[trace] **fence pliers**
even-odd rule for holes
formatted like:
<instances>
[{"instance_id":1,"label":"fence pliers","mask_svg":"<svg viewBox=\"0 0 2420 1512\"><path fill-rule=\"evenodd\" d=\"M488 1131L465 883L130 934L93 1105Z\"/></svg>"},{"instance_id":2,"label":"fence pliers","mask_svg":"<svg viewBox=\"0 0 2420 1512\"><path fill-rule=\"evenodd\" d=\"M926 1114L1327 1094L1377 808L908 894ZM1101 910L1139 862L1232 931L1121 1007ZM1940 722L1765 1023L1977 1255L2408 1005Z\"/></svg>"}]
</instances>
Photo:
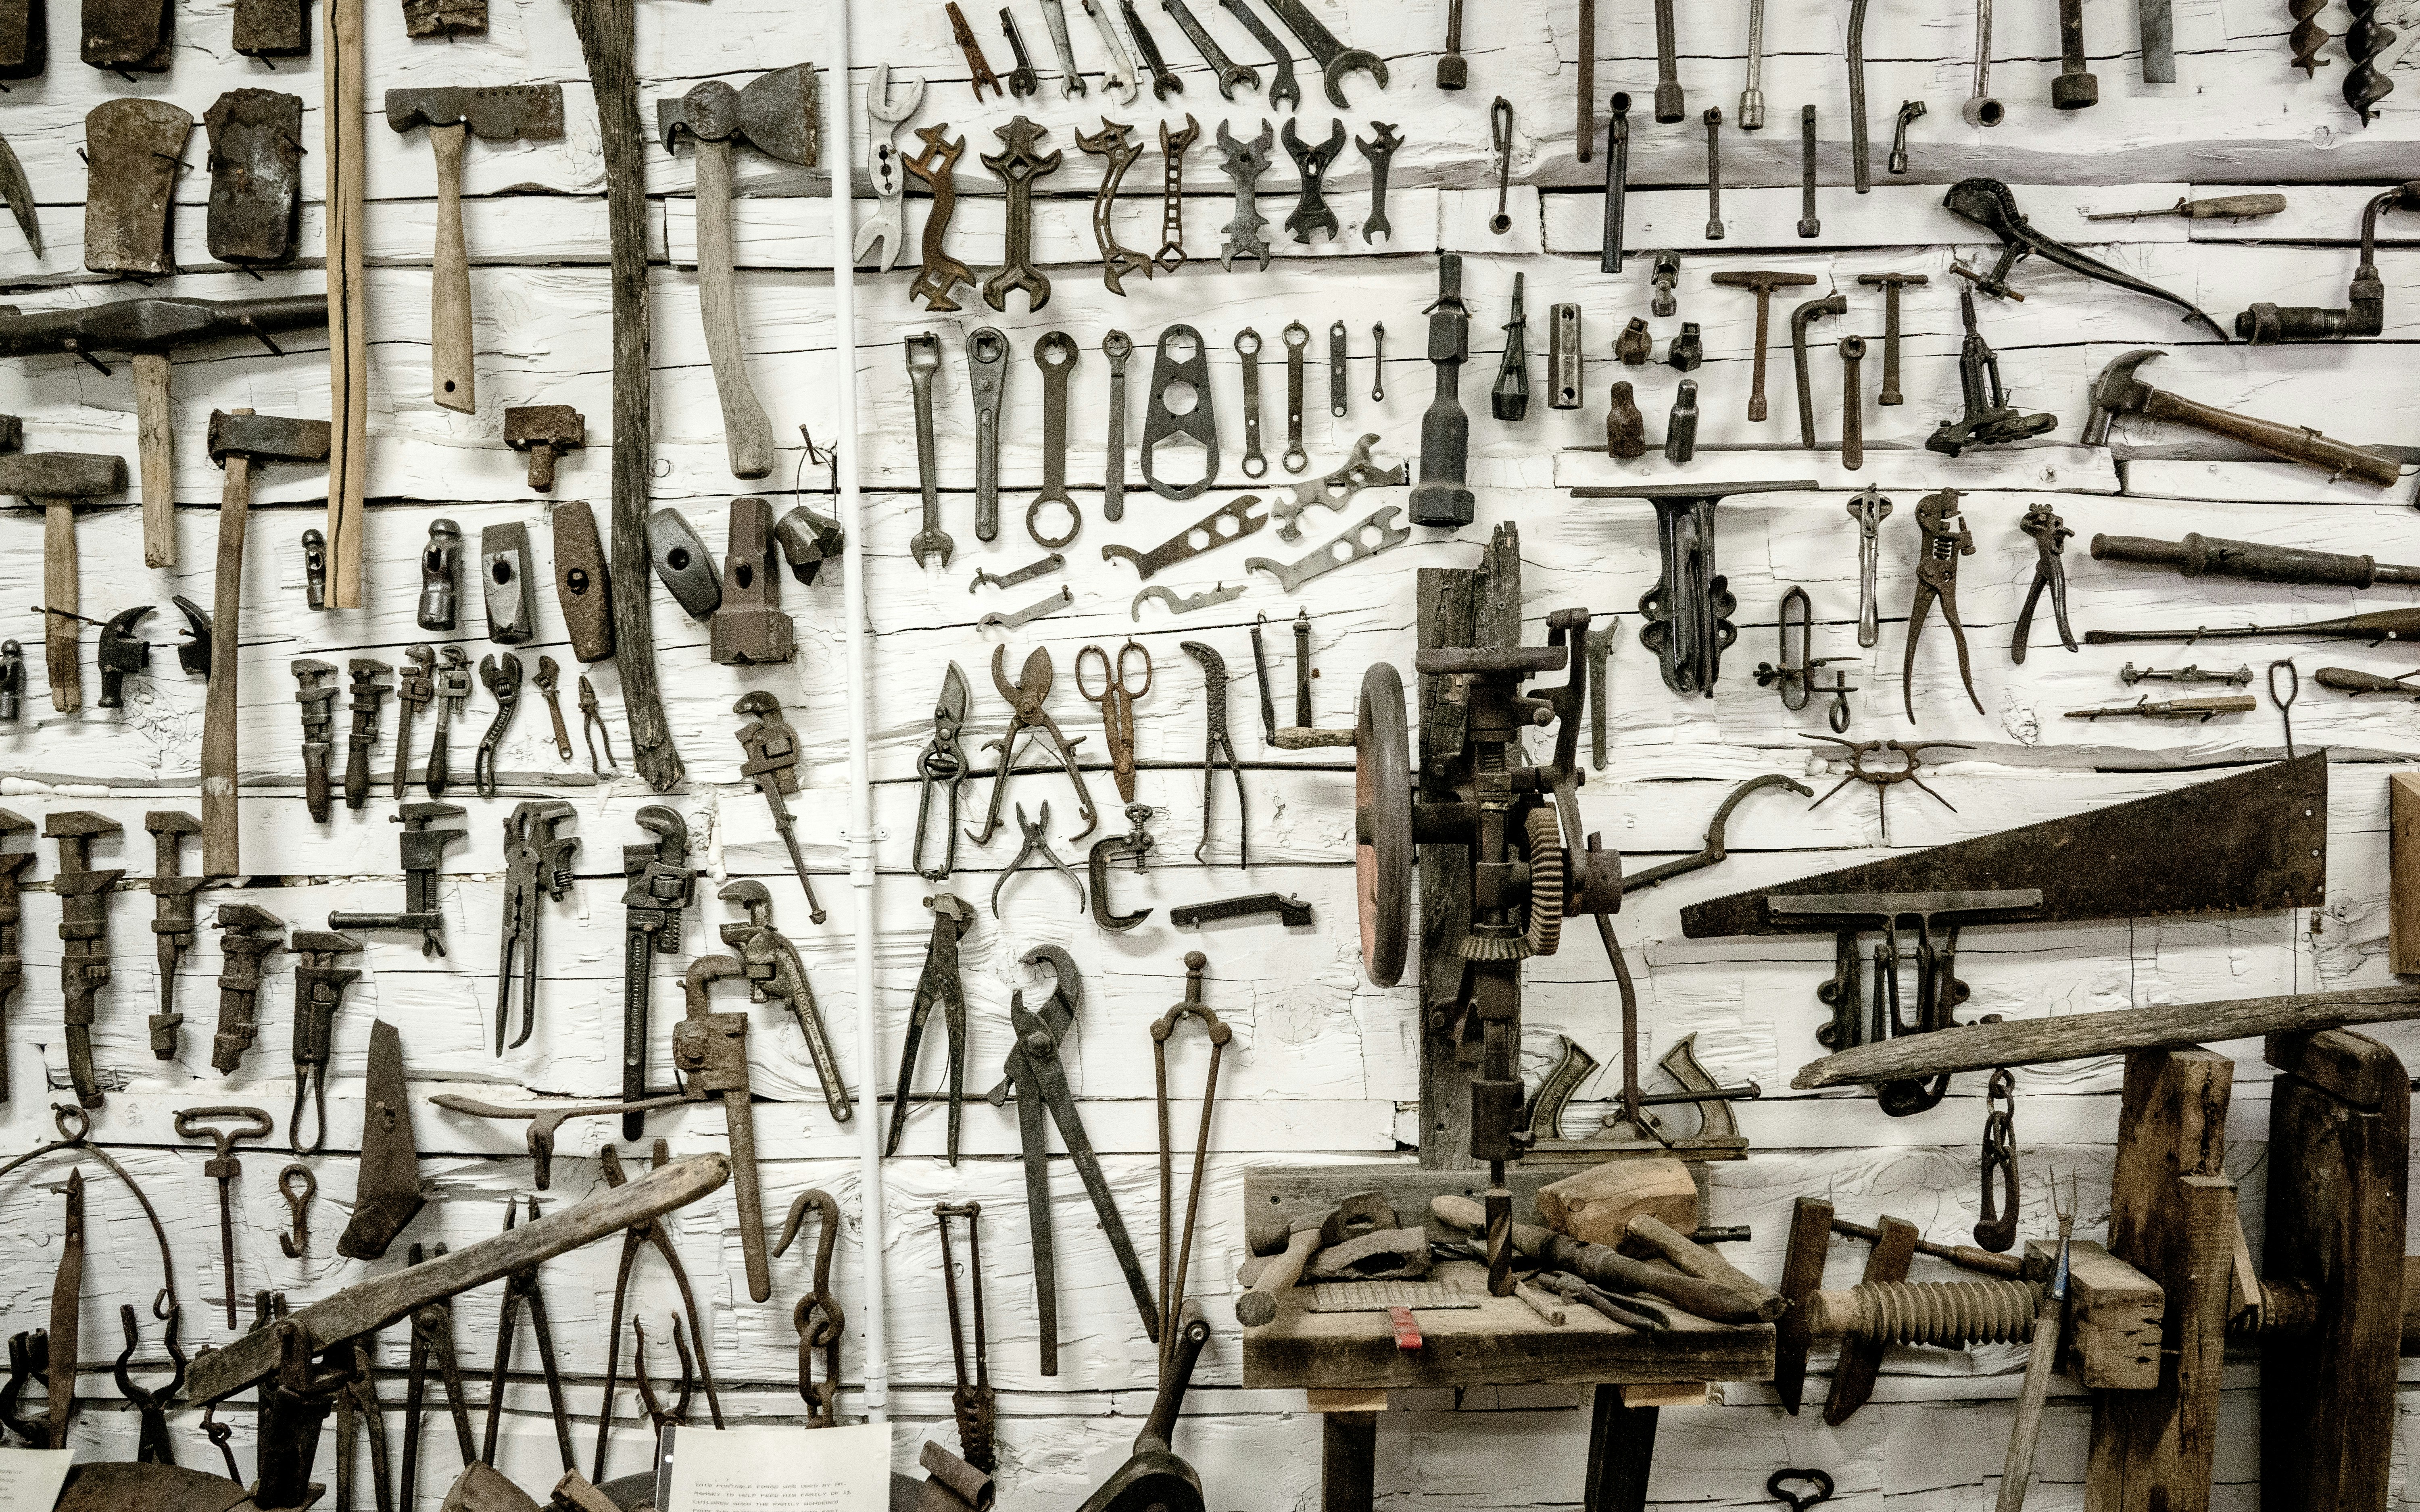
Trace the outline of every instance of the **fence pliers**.
<instances>
[{"instance_id":1,"label":"fence pliers","mask_svg":"<svg viewBox=\"0 0 2420 1512\"><path fill-rule=\"evenodd\" d=\"M1938 599L1946 625L1953 637L1962 683L1978 715L1984 712L1974 687L1968 647L1955 598L1958 558L1975 553L1974 538L1958 513L1962 490L1948 488L1923 498L1917 505L1916 519L1922 537L1916 593L1909 616L1902 670L1903 702L1907 717L1913 722L1912 676L1918 642L1930 608Z\"/></svg>"}]
</instances>

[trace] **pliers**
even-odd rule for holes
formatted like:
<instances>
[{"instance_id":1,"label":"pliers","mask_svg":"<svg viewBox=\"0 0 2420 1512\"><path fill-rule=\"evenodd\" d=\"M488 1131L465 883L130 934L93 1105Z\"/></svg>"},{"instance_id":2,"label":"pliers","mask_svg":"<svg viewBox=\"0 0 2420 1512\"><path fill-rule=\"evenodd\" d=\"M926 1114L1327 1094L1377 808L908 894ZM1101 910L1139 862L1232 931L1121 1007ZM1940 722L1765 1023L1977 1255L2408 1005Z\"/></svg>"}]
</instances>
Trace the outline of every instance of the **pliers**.
<instances>
[{"instance_id":1,"label":"pliers","mask_svg":"<svg viewBox=\"0 0 2420 1512\"><path fill-rule=\"evenodd\" d=\"M613 1422L614 1390L618 1370L619 1335L630 1275L642 1246L652 1244L666 1261L693 1333L699 1332L699 1316L688 1274L658 1217L625 1229L609 1326L607 1371L590 1481L600 1485L605 1481L606 1454ZM622 1186L626 1180L618 1151L609 1143L598 1149L602 1173L609 1188ZM714 1427L724 1427L710 1365L701 1362L700 1377ZM669 1162L669 1143L659 1138L654 1142L652 1165L659 1169Z\"/></svg>"},{"instance_id":2,"label":"pliers","mask_svg":"<svg viewBox=\"0 0 2420 1512\"><path fill-rule=\"evenodd\" d=\"M972 918L971 908L952 893L938 892L926 902L935 914L927 956L911 1003L885 1149L886 1155L897 1154L911 1098L911 1082L924 1032L937 1006L941 1011L948 1037L948 1160L954 1166L957 1160L962 1113L967 1028L965 995L959 970L958 944Z\"/></svg>"},{"instance_id":3,"label":"pliers","mask_svg":"<svg viewBox=\"0 0 2420 1512\"><path fill-rule=\"evenodd\" d=\"M481 1460L494 1464L506 1380L510 1369L518 1314L526 1306L536 1340L563 1467L567 1472L575 1468L570 1427L546 1304L538 1285L538 1265L535 1262L508 1273L496 1324L497 1349L490 1381ZM508 1196L504 1226L506 1234L515 1229L519 1204ZM525 1197L533 1223L540 1216L535 1196Z\"/></svg>"},{"instance_id":4,"label":"pliers","mask_svg":"<svg viewBox=\"0 0 2420 1512\"><path fill-rule=\"evenodd\" d=\"M411 1314L407 1372L402 1464L399 1475L398 1506L413 1507L423 1410L428 1369L433 1356L454 1424L461 1463L468 1465L476 1456L468 1412L467 1398L454 1347L451 1298L422 1306ZM416 1243L410 1247L408 1264L416 1266L424 1261L423 1246ZM441 1242L428 1257L443 1257L447 1248Z\"/></svg>"},{"instance_id":5,"label":"pliers","mask_svg":"<svg viewBox=\"0 0 2420 1512\"><path fill-rule=\"evenodd\" d=\"M583 674L580 680L579 705L582 715L582 731L595 774L600 777L620 771L612 751L610 731L602 717L599 702L591 679ZM597 741L599 734L604 738L604 760L600 765L597 758Z\"/></svg>"},{"instance_id":6,"label":"pliers","mask_svg":"<svg viewBox=\"0 0 2420 1512\"><path fill-rule=\"evenodd\" d=\"M931 881L945 881L954 867L958 834L957 816L959 790L967 775L968 762L961 737L971 697L961 670L954 661L948 667L933 717L933 735L916 760L921 787L919 820L912 860L919 876ZM939 869L926 867L924 857L934 784L944 785L945 825L949 836Z\"/></svg>"},{"instance_id":7,"label":"pliers","mask_svg":"<svg viewBox=\"0 0 2420 1512\"><path fill-rule=\"evenodd\" d=\"M500 708L480 741L474 758L473 793L482 797L495 797L497 791L495 762L499 747L518 707L523 678L522 665L517 656L508 652L500 658L492 654L483 658L479 670L480 679Z\"/></svg>"},{"instance_id":8,"label":"pliers","mask_svg":"<svg viewBox=\"0 0 2420 1512\"><path fill-rule=\"evenodd\" d=\"M1087 894L1085 885L1055 853L1048 843L1047 829L1049 823L1049 806L1046 801L1040 808L1038 819L1029 824L1021 804L1016 806L1016 819L1024 837L1023 842L1014 861L997 878L989 907L996 920L999 917L998 900L1004 884L1021 871L1037 851L1052 867L1068 879L1078 891L1079 914L1085 910Z\"/></svg>"},{"instance_id":9,"label":"pliers","mask_svg":"<svg viewBox=\"0 0 2420 1512\"><path fill-rule=\"evenodd\" d=\"M128 1366L138 1346L137 1318L132 1304L121 1304L120 1313L126 1346L115 1363L114 1375L119 1391L139 1413L137 1463L177 1464L166 1419L166 1409L185 1381L188 1360L178 1344L179 1306L170 1305L165 1320L164 1345L173 1364L173 1376L157 1388L138 1388L131 1379Z\"/></svg>"},{"instance_id":10,"label":"pliers","mask_svg":"<svg viewBox=\"0 0 2420 1512\"><path fill-rule=\"evenodd\" d=\"M1962 680L1978 714L1985 713L1973 685L1968 647L1956 602L1957 559L1976 552L1972 535L1958 514L1962 490L1950 488L1924 497L1917 505L1916 517L1922 539L1916 592L1908 622L1902 672L1903 703L1908 719L1914 720L1912 685L1916 648L1929 610L1937 598L1943 618L1954 639Z\"/></svg>"},{"instance_id":11,"label":"pliers","mask_svg":"<svg viewBox=\"0 0 2420 1512\"><path fill-rule=\"evenodd\" d=\"M1067 740L1045 707L1056 673L1048 650L1038 648L1029 655L1015 684L1010 683L1004 673L1005 646L997 647L990 671L997 689L1012 707L1012 719L1003 735L982 748L1000 751L987 814L981 831L970 836L978 845L986 844L1001 825L1007 781L1015 763L1020 737L1031 729L1042 732L1075 788L1086 826L1070 840L1080 841L1097 828L1098 814L1085 786L1073 748L1082 739Z\"/></svg>"},{"instance_id":12,"label":"pliers","mask_svg":"<svg viewBox=\"0 0 2420 1512\"><path fill-rule=\"evenodd\" d=\"M2046 590L2049 594L2061 641L2071 653L2081 650L2070 626L2062 550L2066 542L2076 533L2044 502L2030 504L2019 529L2036 540L2039 553L2037 570L2016 625L2011 650L2013 663L2022 665L2025 658L2030 628L2036 608Z\"/></svg>"}]
</instances>

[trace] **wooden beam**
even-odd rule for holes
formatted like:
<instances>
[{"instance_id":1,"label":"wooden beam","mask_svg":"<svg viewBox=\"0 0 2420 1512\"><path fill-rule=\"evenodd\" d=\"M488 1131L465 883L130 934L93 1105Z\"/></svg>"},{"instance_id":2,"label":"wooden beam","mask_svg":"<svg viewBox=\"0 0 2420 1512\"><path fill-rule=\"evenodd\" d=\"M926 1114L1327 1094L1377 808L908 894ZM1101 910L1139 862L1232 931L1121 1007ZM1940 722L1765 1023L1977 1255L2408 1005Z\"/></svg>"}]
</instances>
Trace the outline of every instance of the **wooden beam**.
<instances>
[{"instance_id":1,"label":"wooden beam","mask_svg":"<svg viewBox=\"0 0 2420 1512\"><path fill-rule=\"evenodd\" d=\"M2233 1185L2224 1175L2225 1127L2234 1066L2228 1057L2196 1049L2131 1055L2124 1081L2107 1249L2161 1285L2165 1300L2160 1344L2165 1350L2153 1389L2102 1391L2096 1397L2086 1485L2086 1512L2203 1512L2209 1505L2221 1366L2230 1296L2235 1222Z\"/></svg>"},{"instance_id":2,"label":"wooden beam","mask_svg":"<svg viewBox=\"0 0 2420 1512\"><path fill-rule=\"evenodd\" d=\"M1952 1032L1905 1036L1854 1048L1810 1062L1798 1071L1791 1085L1799 1089L1928 1078L1942 1073L2028 1065L2125 1053L2180 1049L2199 1043L2420 1018L2420 987L2396 986L2095 1012L2040 1020L1963 1026Z\"/></svg>"},{"instance_id":3,"label":"wooden beam","mask_svg":"<svg viewBox=\"0 0 2420 1512\"><path fill-rule=\"evenodd\" d=\"M2420 974L2420 773L2396 773L2389 776L2390 817L2390 863L2388 890L2389 969L2398 974Z\"/></svg>"}]
</instances>

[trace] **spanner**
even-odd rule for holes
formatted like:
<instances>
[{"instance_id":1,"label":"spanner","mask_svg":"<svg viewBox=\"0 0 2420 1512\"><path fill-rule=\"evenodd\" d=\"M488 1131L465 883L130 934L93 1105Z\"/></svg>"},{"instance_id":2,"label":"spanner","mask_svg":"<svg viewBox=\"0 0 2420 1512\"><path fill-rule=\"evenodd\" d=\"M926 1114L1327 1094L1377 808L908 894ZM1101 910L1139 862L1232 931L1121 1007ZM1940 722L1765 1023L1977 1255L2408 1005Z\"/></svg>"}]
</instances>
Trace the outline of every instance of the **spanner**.
<instances>
[{"instance_id":1,"label":"spanner","mask_svg":"<svg viewBox=\"0 0 2420 1512\"><path fill-rule=\"evenodd\" d=\"M1329 333L1329 396L1331 415L1340 419L1346 416L1348 409L1348 373L1347 327L1342 320L1332 322Z\"/></svg>"},{"instance_id":2,"label":"spanner","mask_svg":"<svg viewBox=\"0 0 2420 1512\"><path fill-rule=\"evenodd\" d=\"M1245 0L1218 0L1271 55L1274 74L1269 93L1270 107L1291 112L1298 108L1302 97L1290 51L1277 34L1249 8Z\"/></svg>"},{"instance_id":3,"label":"spanner","mask_svg":"<svg viewBox=\"0 0 2420 1512\"><path fill-rule=\"evenodd\" d=\"M938 336L929 332L905 337L906 358L913 393L919 472L923 494L923 524L910 542L910 556L921 568L926 564L926 557L938 554L939 566L948 567L955 543L941 528L932 387L940 365ZM980 457L984 432L981 401L978 397L978 445ZM977 366L979 394L981 367Z\"/></svg>"},{"instance_id":4,"label":"spanner","mask_svg":"<svg viewBox=\"0 0 2420 1512\"><path fill-rule=\"evenodd\" d=\"M1044 388L1044 486L1029 505L1025 522L1032 539L1046 549L1055 551L1071 544L1080 531L1080 512L1066 486L1068 387L1080 352L1076 341L1064 332L1051 331L1037 339L1033 357L1042 373ZM1064 534L1054 538L1045 534L1039 523L1044 507L1054 504L1066 509L1070 523Z\"/></svg>"},{"instance_id":5,"label":"spanner","mask_svg":"<svg viewBox=\"0 0 2420 1512\"><path fill-rule=\"evenodd\" d=\"M1136 595L1130 607L1131 618L1139 623L1140 607L1145 601L1156 600L1165 605L1172 615L1180 615L1233 600L1245 593L1249 585L1239 584L1231 588L1220 582L1214 589L1188 595L1179 595L1173 590L1161 586L1145 587Z\"/></svg>"},{"instance_id":6,"label":"spanner","mask_svg":"<svg viewBox=\"0 0 2420 1512\"><path fill-rule=\"evenodd\" d=\"M1234 339L1234 349L1241 360L1244 401L1243 415L1245 449L1240 469L1248 478L1258 479L1266 473L1267 462L1261 446L1261 413L1259 370L1259 357L1264 346L1263 339L1254 328L1248 328L1238 332Z\"/></svg>"},{"instance_id":7,"label":"spanner","mask_svg":"<svg viewBox=\"0 0 2420 1512\"><path fill-rule=\"evenodd\" d=\"M1299 321L1290 322L1281 333L1287 351L1288 376L1288 446L1282 457L1283 467L1290 472L1299 473L1308 467L1308 456L1303 445L1304 424L1303 413L1306 356L1311 332Z\"/></svg>"},{"instance_id":8,"label":"spanner","mask_svg":"<svg viewBox=\"0 0 2420 1512\"><path fill-rule=\"evenodd\" d=\"M852 260L862 263L872 256L877 242L883 248L877 270L888 272L896 264L904 238L902 213L904 182L901 155L895 138L898 129L914 116L922 102L925 86L923 79L914 80L904 105L894 110L890 102L888 65L876 65L865 100L867 121L866 170L877 202L876 208L860 228L853 247Z\"/></svg>"},{"instance_id":9,"label":"spanner","mask_svg":"<svg viewBox=\"0 0 2420 1512\"><path fill-rule=\"evenodd\" d=\"M1325 477L1280 486L1284 497L1271 500L1269 516L1279 523L1279 538L1289 541L1300 538L1302 514L1313 504L1341 513L1362 488L1375 486L1400 486L1408 482L1407 464L1400 462L1391 469L1381 469L1373 459L1371 448L1381 439L1375 432L1362 435L1354 445L1346 461Z\"/></svg>"},{"instance_id":10,"label":"spanner","mask_svg":"<svg viewBox=\"0 0 2420 1512\"><path fill-rule=\"evenodd\" d=\"M1183 177L1183 155L1201 137L1197 119L1188 113L1184 130L1172 133L1166 120L1159 122L1159 140L1164 170L1163 207L1163 245L1152 259L1159 270L1172 273L1180 270L1187 259L1182 241Z\"/></svg>"},{"instance_id":11,"label":"spanner","mask_svg":"<svg viewBox=\"0 0 2420 1512\"><path fill-rule=\"evenodd\" d=\"M1881 496L1877 488L1869 485L1848 501L1847 512L1860 529L1860 596L1857 639L1860 647L1872 647L1879 640L1877 579L1879 554L1878 526L1893 511L1892 501Z\"/></svg>"},{"instance_id":12,"label":"spanner","mask_svg":"<svg viewBox=\"0 0 2420 1512\"><path fill-rule=\"evenodd\" d=\"M1387 63L1371 51L1345 48L1312 14L1302 0L1266 0L1270 9L1301 40L1324 72L1326 93L1332 105L1339 110L1350 108L1341 86L1343 77L1356 70L1369 72L1382 91L1388 85L1389 76Z\"/></svg>"},{"instance_id":13,"label":"spanner","mask_svg":"<svg viewBox=\"0 0 2420 1512\"><path fill-rule=\"evenodd\" d=\"M1146 68L1153 77L1153 92L1156 99L1164 101L1171 95L1183 93L1183 81L1169 66L1131 0L1119 0L1128 29Z\"/></svg>"},{"instance_id":14,"label":"spanner","mask_svg":"<svg viewBox=\"0 0 2420 1512\"><path fill-rule=\"evenodd\" d=\"M450 731L456 715L459 713L472 693L472 670L466 655L458 644L447 644L441 649L441 659L432 675L433 696L437 712L431 748L425 768L426 787L430 798L442 797L450 783Z\"/></svg>"},{"instance_id":15,"label":"spanner","mask_svg":"<svg viewBox=\"0 0 2420 1512\"><path fill-rule=\"evenodd\" d=\"M1126 367L1134 347L1131 339L1124 331L1112 330L1105 335L1101 347L1109 364L1110 383L1103 513L1106 520L1118 521L1123 518L1125 475Z\"/></svg>"},{"instance_id":16,"label":"spanner","mask_svg":"<svg viewBox=\"0 0 2420 1512\"><path fill-rule=\"evenodd\" d=\"M1038 73L1033 68L1013 13L1008 8L1002 7L1000 13L1000 18L1016 63L1007 79L1009 92L1019 100L1038 94L1039 86Z\"/></svg>"},{"instance_id":17,"label":"spanner","mask_svg":"<svg viewBox=\"0 0 2420 1512\"><path fill-rule=\"evenodd\" d=\"M1041 0L1045 19L1062 65L1063 98L1075 98L1088 94L1088 85L1077 65L1067 27L1063 0Z\"/></svg>"},{"instance_id":18,"label":"spanner","mask_svg":"<svg viewBox=\"0 0 2420 1512\"><path fill-rule=\"evenodd\" d=\"M999 516L999 429L1008 350L1007 338L998 329L980 328L970 335L968 349L976 427L976 532L979 540L989 542L997 537Z\"/></svg>"},{"instance_id":19,"label":"spanner","mask_svg":"<svg viewBox=\"0 0 2420 1512\"><path fill-rule=\"evenodd\" d=\"M1109 62L1103 71L1102 87L1104 92L1122 104L1131 104L1140 95L1140 85L1131 59L1111 20L1093 0L1080 0L1084 12L1096 25L1109 56Z\"/></svg>"},{"instance_id":20,"label":"spanner","mask_svg":"<svg viewBox=\"0 0 2420 1512\"><path fill-rule=\"evenodd\" d=\"M1033 605L1016 611L986 613L978 622L979 629L1016 629L1034 620L1056 612L1073 603L1072 590L1063 585L1057 594L1047 597Z\"/></svg>"},{"instance_id":21,"label":"spanner","mask_svg":"<svg viewBox=\"0 0 2420 1512\"><path fill-rule=\"evenodd\" d=\"M1065 567L1064 556L1053 551L1040 560L1004 574L995 574L979 568L969 587L970 594L984 587L1004 588L1017 586Z\"/></svg>"},{"instance_id":22,"label":"spanner","mask_svg":"<svg viewBox=\"0 0 2420 1512\"><path fill-rule=\"evenodd\" d=\"M1161 0L1162 9L1174 19L1218 78L1218 87L1223 99L1233 101L1235 98L1234 88L1240 84L1256 93L1260 87L1257 69L1237 64L1207 31L1182 0Z\"/></svg>"},{"instance_id":23,"label":"spanner","mask_svg":"<svg viewBox=\"0 0 2420 1512\"><path fill-rule=\"evenodd\" d=\"M551 656L541 656L538 660L538 668L532 681L548 703L554 739L560 759L567 762L573 759L574 753L564 715L560 706L558 691L560 671L558 663Z\"/></svg>"}]
</instances>

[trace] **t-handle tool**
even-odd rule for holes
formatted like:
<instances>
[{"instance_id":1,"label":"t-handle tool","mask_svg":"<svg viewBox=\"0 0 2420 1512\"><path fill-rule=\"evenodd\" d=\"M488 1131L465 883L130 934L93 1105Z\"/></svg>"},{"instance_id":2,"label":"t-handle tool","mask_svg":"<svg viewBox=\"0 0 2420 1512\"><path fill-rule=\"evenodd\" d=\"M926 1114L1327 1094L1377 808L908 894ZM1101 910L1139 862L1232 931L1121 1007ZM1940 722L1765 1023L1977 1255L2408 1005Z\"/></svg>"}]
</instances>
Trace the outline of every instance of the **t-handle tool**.
<instances>
[{"instance_id":1,"label":"t-handle tool","mask_svg":"<svg viewBox=\"0 0 2420 1512\"><path fill-rule=\"evenodd\" d=\"M1771 298L1776 288L1813 285L1817 281L1815 274L1775 270L1728 270L1714 272L1710 280L1714 285L1745 288L1753 293L1756 302L1756 332L1747 419L1758 424L1767 419L1766 375ZM1896 344L1885 354L1895 364Z\"/></svg>"},{"instance_id":2,"label":"t-handle tool","mask_svg":"<svg viewBox=\"0 0 2420 1512\"><path fill-rule=\"evenodd\" d=\"M885 1145L886 1156L898 1152L911 1099L911 1082L923 1034L937 1008L943 1018L949 1044L947 1152L951 1165L956 1164L962 1112L967 1029L964 991L959 970L959 943L974 916L970 907L954 894L939 891L923 900L934 915L927 954L911 1003L910 1015L902 1042L902 1058Z\"/></svg>"},{"instance_id":3,"label":"t-handle tool","mask_svg":"<svg viewBox=\"0 0 2420 1512\"><path fill-rule=\"evenodd\" d=\"M794 732L782 716L777 699L761 689L745 694L734 704L734 712L751 718L737 733L746 756L740 775L753 781L768 801L775 825L785 845L809 904L811 921L821 924L828 916L816 898L797 840L793 819L783 795L797 791L798 743Z\"/></svg>"},{"instance_id":4,"label":"t-handle tool","mask_svg":"<svg viewBox=\"0 0 2420 1512\"><path fill-rule=\"evenodd\" d=\"M241 1171L234 1148L239 1140L267 1138L274 1128L270 1115L260 1108L233 1105L212 1105L174 1111L174 1128L179 1139L210 1139L214 1152L203 1166L204 1174L217 1181L226 1324L232 1330L237 1324L237 1299L233 1248L232 1184Z\"/></svg>"}]
</instances>

